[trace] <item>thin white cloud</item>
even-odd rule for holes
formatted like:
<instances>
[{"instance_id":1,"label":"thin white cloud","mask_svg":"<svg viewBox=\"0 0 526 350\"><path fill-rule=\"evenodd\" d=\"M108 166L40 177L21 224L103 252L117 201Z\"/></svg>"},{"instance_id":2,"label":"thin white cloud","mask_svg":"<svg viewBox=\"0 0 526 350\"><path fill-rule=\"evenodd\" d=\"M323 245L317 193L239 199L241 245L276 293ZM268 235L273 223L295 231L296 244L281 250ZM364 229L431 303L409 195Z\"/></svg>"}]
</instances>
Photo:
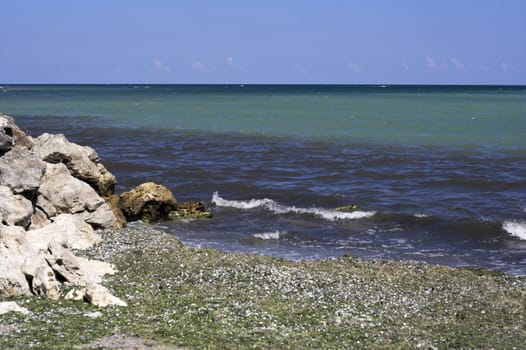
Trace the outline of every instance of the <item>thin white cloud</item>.
<instances>
[{"instance_id":1,"label":"thin white cloud","mask_svg":"<svg viewBox=\"0 0 526 350\"><path fill-rule=\"evenodd\" d=\"M206 65L199 61L194 61L192 64L192 68L195 70L204 71L208 70L207 69Z\"/></svg>"},{"instance_id":2,"label":"thin white cloud","mask_svg":"<svg viewBox=\"0 0 526 350\"><path fill-rule=\"evenodd\" d=\"M355 73L360 73L364 71L363 67L362 66L351 61L349 61L346 65L348 69Z\"/></svg>"},{"instance_id":3,"label":"thin white cloud","mask_svg":"<svg viewBox=\"0 0 526 350\"><path fill-rule=\"evenodd\" d=\"M156 70L160 72L170 72L170 70L171 70L169 66L165 65L158 59L154 59L152 62L153 65Z\"/></svg>"},{"instance_id":4,"label":"thin white cloud","mask_svg":"<svg viewBox=\"0 0 526 350\"><path fill-rule=\"evenodd\" d=\"M510 66L505 62L501 62L500 64L500 68L502 71L507 73L510 69Z\"/></svg>"},{"instance_id":5,"label":"thin white cloud","mask_svg":"<svg viewBox=\"0 0 526 350\"><path fill-rule=\"evenodd\" d=\"M300 64L297 64L294 66L294 70L301 75L308 75L310 72L306 67Z\"/></svg>"},{"instance_id":6,"label":"thin white cloud","mask_svg":"<svg viewBox=\"0 0 526 350\"><path fill-rule=\"evenodd\" d=\"M403 69L406 71L409 71L409 64L408 66L407 62L403 61L401 64Z\"/></svg>"},{"instance_id":7,"label":"thin white cloud","mask_svg":"<svg viewBox=\"0 0 526 350\"><path fill-rule=\"evenodd\" d=\"M226 64L234 71L242 72L246 71L246 68L238 63L238 62L234 60L233 56L229 56L225 58L225 60Z\"/></svg>"},{"instance_id":8,"label":"thin white cloud","mask_svg":"<svg viewBox=\"0 0 526 350\"><path fill-rule=\"evenodd\" d=\"M452 59L451 57L451 61L454 67L458 70L464 70L465 66L462 62L457 59L458 58L453 57Z\"/></svg>"},{"instance_id":9,"label":"thin white cloud","mask_svg":"<svg viewBox=\"0 0 526 350\"><path fill-rule=\"evenodd\" d=\"M425 61L426 61L426 65L429 69L434 70L446 70L448 69L448 65L444 62L440 63L435 62L434 58L430 56L426 56Z\"/></svg>"}]
</instances>

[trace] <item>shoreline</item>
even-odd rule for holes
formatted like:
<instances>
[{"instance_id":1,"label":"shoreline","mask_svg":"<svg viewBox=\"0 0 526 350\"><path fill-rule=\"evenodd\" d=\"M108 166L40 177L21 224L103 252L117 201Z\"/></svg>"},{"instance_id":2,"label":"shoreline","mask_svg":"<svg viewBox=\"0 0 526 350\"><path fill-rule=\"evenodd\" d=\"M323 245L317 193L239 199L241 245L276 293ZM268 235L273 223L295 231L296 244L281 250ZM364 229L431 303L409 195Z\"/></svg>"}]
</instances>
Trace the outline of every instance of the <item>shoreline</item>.
<instances>
[{"instance_id":1,"label":"shoreline","mask_svg":"<svg viewBox=\"0 0 526 350\"><path fill-rule=\"evenodd\" d=\"M526 340L526 278L483 269L453 268L420 262L364 259L347 256L332 259L295 261L252 254L221 252L213 249L187 247L174 236L144 224L133 224L126 228L101 231L102 243L77 254L113 263L120 272L105 279L104 285L129 304L126 308L111 307L99 308L80 302L61 300L55 302L37 298L4 298L0 300L15 300L30 311L30 315L8 314L0 316L0 347L5 348L89 348L131 348L142 346L147 349L210 348L432 348L521 348Z\"/></svg>"}]
</instances>

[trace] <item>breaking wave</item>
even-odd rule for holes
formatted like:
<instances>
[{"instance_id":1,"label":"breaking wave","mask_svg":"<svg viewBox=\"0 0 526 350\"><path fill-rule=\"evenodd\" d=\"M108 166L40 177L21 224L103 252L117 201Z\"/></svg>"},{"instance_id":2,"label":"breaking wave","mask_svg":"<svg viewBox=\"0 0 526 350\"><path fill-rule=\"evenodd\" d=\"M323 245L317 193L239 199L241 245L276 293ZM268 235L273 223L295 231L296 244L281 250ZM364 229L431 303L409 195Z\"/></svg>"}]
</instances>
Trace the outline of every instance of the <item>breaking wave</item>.
<instances>
[{"instance_id":1,"label":"breaking wave","mask_svg":"<svg viewBox=\"0 0 526 350\"><path fill-rule=\"evenodd\" d=\"M518 238L522 240L526 240L526 221L518 222L520 221L505 221L502 226L505 231L509 233L513 236Z\"/></svg>"},{"instance_id":2,"label":"breaking wave","mask_svg":"<svg viewBox=\"0 0 526 350\"><path fill-rule=\"evenodd\" d=\"M293 206L285 206L271 199L266 198L262 199L252 199L245 201L227 200L219 196L218 192L214 192L212 199L212 203L220 207L231 207L246 210L260 207L270 211L276 214L281 214L292 213L313 215L330 221L345 219L356 219L365 218L373 216L376 212L372 211L362 211L342 212L332 209L314 208L300 208Z\"/></svg>"},{"instance_id":3,"label":"breaking wave","mask_svg":"<svg viewBox=\"0 0 526 350\"><path fill-rule=\"evenodd\" d=\"M258 233L251 235L255 238L263 240L279 240L281 237L281 232L277 231L273 232L270 232Z\"/></svg>"}]
</instances>

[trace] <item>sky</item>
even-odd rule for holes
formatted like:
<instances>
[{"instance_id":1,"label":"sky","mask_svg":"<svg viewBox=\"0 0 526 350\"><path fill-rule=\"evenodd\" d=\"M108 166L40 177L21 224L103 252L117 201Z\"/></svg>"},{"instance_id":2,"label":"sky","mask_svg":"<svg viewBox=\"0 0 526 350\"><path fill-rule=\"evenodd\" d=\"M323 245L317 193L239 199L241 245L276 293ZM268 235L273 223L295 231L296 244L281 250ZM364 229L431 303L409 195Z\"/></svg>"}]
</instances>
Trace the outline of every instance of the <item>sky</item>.
<instances>
[{"instance_id":1,"label":"sky","mask_svg":"<svg viewBox=\"0 0 526 350\"><path fill-rule=\"evenodd\" d=\"M15 83L148 83L359 84L513 84L526 85L526 0L320 0L316 1L276 0L255 1L245 0L177 0L92 0L88 1L56 0L0 0L0 84Z\"/></svg>"}]
</instances>

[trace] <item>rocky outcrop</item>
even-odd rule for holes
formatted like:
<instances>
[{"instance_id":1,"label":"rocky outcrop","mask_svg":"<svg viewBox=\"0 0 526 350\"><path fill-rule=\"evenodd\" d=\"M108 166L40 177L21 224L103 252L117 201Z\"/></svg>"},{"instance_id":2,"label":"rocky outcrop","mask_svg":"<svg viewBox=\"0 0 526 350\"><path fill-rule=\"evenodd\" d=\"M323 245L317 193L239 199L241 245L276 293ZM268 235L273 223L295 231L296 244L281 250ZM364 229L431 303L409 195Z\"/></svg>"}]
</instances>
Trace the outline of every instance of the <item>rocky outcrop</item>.
<instances>
[{"instance_id":1,"label":"rocky outcrop","mask_svg":"<svg viewBox=\"0 0 526 350\"><path fill-rule=\"evenodd\" d=\"M102 196L113 195L115 177L101 164L97 154L93 149L71 143L62 135L45 134L35 140L23 133L14 123L12 118L0 114L0 296L37 295L56 300L60 297L66 285L79 286L103 295L102 276L115 272L110 264L76 257L70 249L84 249L100 242L101 238L93 229L120 227L111 208ZM102 305L114 304L121 305L126 304L106 291L105 301L99 301L92 292L86 292L85 300L91 300Z\"/></svg>"},{"instance_id":2,"label":"rocky outcrop","mask_svg":"<svg viewBox=\"0 0 526 350\"><path fill-rule=\"evenodd\" d=\"M127 304L111 294L109 290L101 285L103 275L116 273L110 264L78 257L71 251L85 249L102 241L95 230L101 228L114 228L124 226L127 220L142 220L147 222L160 219L211 217L209 213L200 202L179 205L170 190L164 186L149 182L142 184L120 196L113 194L116 179L102 164L96 152L91 148L69 142L64 135L44 134L35 139L24 134L14 123L12 118L0 115L0 296L35 295L57 300L68 290L65 297L84 300L100 306Z\"/></svg>"},{"instance_id":3,"label":"rocky outcrop","mask_svg":"<svg viewBox=\"0 0 526 350\"><path fill-rule=\"evenodd\" d=\"M112 228L122 226L117 220L112 210L102 196L112 195L115 184L115 177L102 165L96 152L91 148L78 145L70 142L62 135L44 134L34 140L19 129L11 117L0 115L0 222L6 225L16 225L28 229L38 229L53 222L53 218L64 213L77 215L94 228Z\"/></svg>"},{"instance_id":4,"label":"rocky outcrop","mask_svg":"<svg viewBox=\"0 0 526 350\"><path fill-rule=\"evenodd\" d=\"M131 190L120 195L119 207L127 220L131 221L136 220L140 220L148 222L162 218L167 218L169 213L177 209L177 202L171 191L164 186L150 182L142 184Z\"/></svg>"}]
</instances>

